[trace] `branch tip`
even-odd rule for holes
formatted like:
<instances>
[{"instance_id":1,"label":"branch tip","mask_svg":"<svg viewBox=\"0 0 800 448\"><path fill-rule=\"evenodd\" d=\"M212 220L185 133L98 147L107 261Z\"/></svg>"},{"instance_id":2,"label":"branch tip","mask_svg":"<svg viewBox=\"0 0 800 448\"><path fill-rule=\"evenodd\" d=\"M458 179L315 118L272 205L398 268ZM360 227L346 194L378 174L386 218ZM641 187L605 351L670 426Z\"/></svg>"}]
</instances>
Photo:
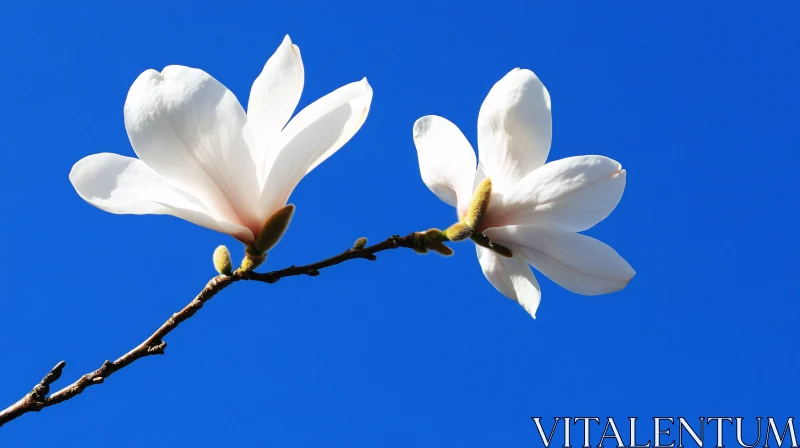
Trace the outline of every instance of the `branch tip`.
<instances>
[{"instance_id":1,"label":"branch tip","mask_svg":"<svg viewBox=\"0 0 800 448\"><path fill-rule=\"evenodd\" d=\"M61 376L64 368L66 364L66 362L62 360L54 366L48 374L43 378L42 383L44 385L49 385L58 380Z\"/></svg>"}]
</instances>

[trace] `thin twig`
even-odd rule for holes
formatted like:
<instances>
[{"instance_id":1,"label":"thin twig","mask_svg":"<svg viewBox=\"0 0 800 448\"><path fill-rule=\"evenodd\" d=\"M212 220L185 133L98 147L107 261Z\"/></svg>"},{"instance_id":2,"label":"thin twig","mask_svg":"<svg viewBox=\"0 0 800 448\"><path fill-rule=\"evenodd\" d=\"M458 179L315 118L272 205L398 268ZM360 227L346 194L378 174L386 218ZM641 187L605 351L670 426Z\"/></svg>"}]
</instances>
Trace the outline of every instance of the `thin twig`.
<instances>
[{"instance_id":1,"label":"thin twig","mask_svg":"<svg viewBox=\"0 0 800 448\"><path fill-rule=\"evenodd\" d=\"M293 266L283 269L266 273L257 273L250 271L236 271L230 276L221 275L211 279L197 296L181 310L174 314L151 335L137 346L113 362L107 360L97 369L82 376L76 381L49 395L51 384L58 380L66 363L61 361L28 393L15 403L0 412L0 426L29 412L37 411L73 398L92 385L100 384L111 375L138 360L155 354L165 354L166 343L163 339L183 322L200 310L204 304L229 285L242 280L274 283L285 277L302 275L317 276L320 270L353 259L375 260L378 252L403 247L411 249L415 233L403 237L395 235L377 244L361 249L349 249L338 255L319 262L303 266Z\"/></svg>"}]
</instances>

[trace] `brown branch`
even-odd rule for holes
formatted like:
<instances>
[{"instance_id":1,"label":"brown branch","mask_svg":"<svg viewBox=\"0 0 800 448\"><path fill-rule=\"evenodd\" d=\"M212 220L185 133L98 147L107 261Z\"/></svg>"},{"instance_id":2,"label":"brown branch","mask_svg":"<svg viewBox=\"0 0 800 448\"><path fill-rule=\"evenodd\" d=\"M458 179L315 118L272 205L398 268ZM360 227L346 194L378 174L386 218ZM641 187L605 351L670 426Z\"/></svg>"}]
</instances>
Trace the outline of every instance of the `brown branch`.
<instances>
[{"instance_id":1,"label":"brown branch","mask_svg":"<svg viewBox=\"0 0 800 448\"><path fill-rule=\"evenodd\" d=\"M181 310L174 314L151 335L137 346L113 362L107 360L97 369L82 376L76 381L49 395L51 384L58 380L66 363L61 361L28 393L15 403L0 412L0 426L29 412L38 411L70 399L81 393L90 386L103 383L106 378L136 361L151 355L164 354L166 345L163 339L172 331L202 308L204 304L225 288L236 282L244 280L274 283L285 277L302 275L317 276L320 270L353 259L375 260L378 252L403 247L412 249L415 233L402 237L395 235L377 244L361 249L349 249L338 255L319 262L303 266L291 266L287 268L266 273L258 273L250 271L236 271L230 276L219 275L211 279L197 296Z\"/></svg>"}]
</instances>

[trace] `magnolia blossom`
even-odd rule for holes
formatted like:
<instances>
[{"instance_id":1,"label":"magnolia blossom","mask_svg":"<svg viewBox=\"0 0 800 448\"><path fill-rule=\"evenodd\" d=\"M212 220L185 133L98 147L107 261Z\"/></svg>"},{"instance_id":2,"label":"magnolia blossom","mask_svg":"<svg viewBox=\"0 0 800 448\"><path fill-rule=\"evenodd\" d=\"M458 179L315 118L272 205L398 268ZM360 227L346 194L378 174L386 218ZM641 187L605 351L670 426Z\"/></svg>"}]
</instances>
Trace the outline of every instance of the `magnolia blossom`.
<instances>
[{"instance_id":1,"label":"magnolia blossom","mask_svg":"<svg viewBox=\"0 0 800 448\"><path fill-rule=\"evenodd\" d=\"M109 153L93 154L76 163L68 177L82 199L101 209L115 214L161 214L172 215L210 229L229 234L247 244L254 242L267 219L286 205L289 196L302 178L351 139L365 121L371 104L372 90L366 79L343 86L309 105L291 118L301 96L304 82L304 68L298 47L286 36L252 85L246 112L232 92L204 71L182 66L168 66L161 71L147 70L137 78L130 89L124 107L124 119L128 137L138 159Z\"/></svg>"},{"instance_id":2,"label":"magnolia blossom","mask_svg":"<svg viewBox=\"0 0 800 448\"><path fill-rule=\"evenodd\" d=\"M587 230L608 216L620 200L626 183L626 173L616 161L602 156L586 156L570 157L545 164L551 144L551 103L548 91L531 70L514 69L493 86L481 107L478 118L478 161L472 147L456 125L439 116L425 116L415 122L413 132L423 182L443 201L457 208L458 219L463 222L473 199L474 189L488 177L492 183L488 208L473 231L510 250L512 256L476 244L478 258L485 276L498 291L519 303L534 317L541 298L540 287L528 264L564 288L583 295L595 295L614 292L624 288L635 274L630 265L608 245L577 232Z\"/></svg>"}]
</instances>

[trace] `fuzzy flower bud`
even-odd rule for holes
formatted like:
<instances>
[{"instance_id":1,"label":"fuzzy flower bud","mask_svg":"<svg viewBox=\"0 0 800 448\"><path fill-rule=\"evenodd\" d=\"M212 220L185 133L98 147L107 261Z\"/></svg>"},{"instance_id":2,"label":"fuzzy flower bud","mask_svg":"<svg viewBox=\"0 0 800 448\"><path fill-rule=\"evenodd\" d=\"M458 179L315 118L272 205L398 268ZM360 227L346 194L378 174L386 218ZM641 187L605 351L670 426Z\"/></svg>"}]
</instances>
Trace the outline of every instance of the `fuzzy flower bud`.
<instances>
[{"instance_id":1,"label":"fuzzy flower bud","mask_svg":"<svg viewBox=\"0 0 800 448\"><path fill-rule=\"evenodd\" d=\"M465 224L460 222L452 225L445 230L444 234L447 238L447 240L455 242L463 240L469 238L472 232L471 228Z\"/></svg>"},{"instance_id":2,"label":"fuzzy flower bud","mask_svg":"<svg viewBox=\"0 0 800 448\"><path fill-rule=\"evenodd\" d=\"M246 271L250 271L256 268L264 262L266 258L266 252L260 252L252 246L247 246L245 250L245 256L242 261L239 269Z\"/></svg>"},{"instance_id":3,"label":"fuzzy flower bud","mask_svg":"<svg viewBox=\"0 0 800 448\"><path fill-rule=\"evenodd\" d=\"M228 248L223 245L219 245L215 250L213 254L213 263L216 270L219 274L229 276L232 274L232 264L230 254Z\"/></svg>"},{"instance_id":4,"label":"fuzzy flower bud","mask_svg":"<svg viewBox=\"0 0 800 448\"><path fill-rule=\"evenodd\" d=\"M453 250L442 242L437 241L435 242L429 242L428 248L444 256L450 256L454 254Z\"/></svg>"},{"instance_id":5,"label":"fuzzy flower bud","mask_svg":"<svg viewBox=\"0 0 800 448\"><path fill-rule=\"evenodd\" d=\"M426 245L425 237L425 233L418 232L413 234L412 244L412 248L416 253L421 254L426 254L428 251Z\"/></svg>"},{"instance_id":6,"label":"fuzzy flower bud","mask_svg":"<svg viewBox=\"0 0 800 448\"><path fill-rule=\"evenodd\" d=\"M477 229L489 206L492 189L492 184L491 179L487 177L476 188L471 202L467 211L464 222L469 228L473 230Z\"/></svg>"},{"instance_id":7,"label":"fuzzy flower bud","mask_svg":"<svg viewBox=\"0 0 800 448\"><path fill-rule=\"evenodd\" d=\"M288 204L267 219L253 245L258 252L265 252L272 248L278 242L285 232L289 225L296 207L292 204Z\"/></svg>"},{"instance_id":8,"label":"fuzzy flower bud","mask_svg":"<svg viewBox=\"0 0 800 448\"><path fill-rule=\"evenodd\" d=\"M426 254L428 250L432 250L442 255L446 256L453 255L453 250L443 243L448 240L447 235L439 229L433 228L423 232L415 233L412 247L414 251L421 254Z\"/></svg>"},{"instance_id":9,"label":"fuzzy flower bud","mask_svg":"<svg viewBox=\"0 0 800 448\"><path fill-rule=\"evenodd\" d=\"M366 246L367 242L367 238L363 237L359 237L355 242L353 246L353 250L360 250L364 248Z\"/></svg>"}]
</instances>

